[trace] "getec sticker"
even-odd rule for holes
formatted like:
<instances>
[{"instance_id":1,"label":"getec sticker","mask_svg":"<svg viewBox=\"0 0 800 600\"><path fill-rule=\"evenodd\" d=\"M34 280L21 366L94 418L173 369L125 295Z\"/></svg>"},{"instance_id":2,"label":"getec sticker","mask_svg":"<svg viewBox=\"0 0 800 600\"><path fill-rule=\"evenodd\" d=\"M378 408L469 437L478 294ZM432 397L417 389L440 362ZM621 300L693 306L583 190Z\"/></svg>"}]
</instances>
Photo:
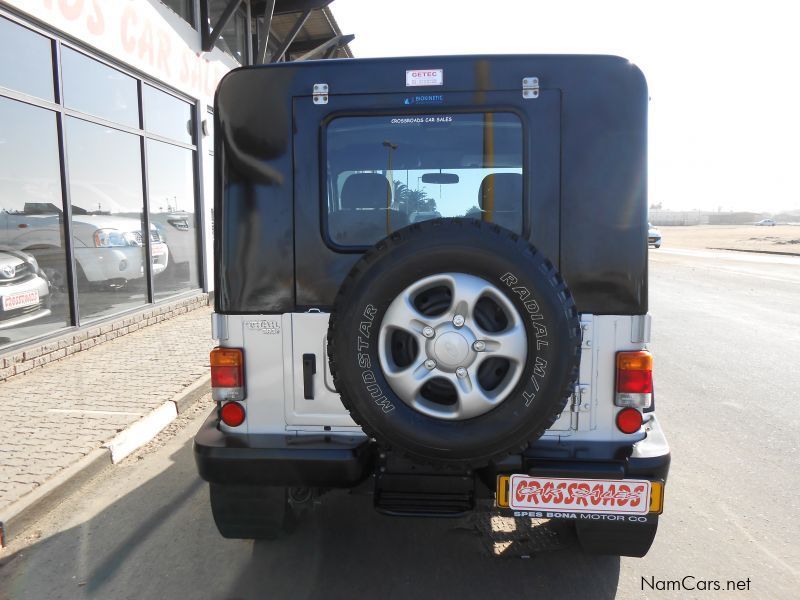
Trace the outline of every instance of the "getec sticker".
<instances>
[{"instance_id":1,"label":"getec sticker","mask_svg":"<svg viewBox=\"0 0 800 600\"><path fill-rule=\"evenodd\" d=\"M417 69L413 70L406 70L406 87L423 86L430 86L443 85L443 69Z\"/></svg>"}]
</instances>

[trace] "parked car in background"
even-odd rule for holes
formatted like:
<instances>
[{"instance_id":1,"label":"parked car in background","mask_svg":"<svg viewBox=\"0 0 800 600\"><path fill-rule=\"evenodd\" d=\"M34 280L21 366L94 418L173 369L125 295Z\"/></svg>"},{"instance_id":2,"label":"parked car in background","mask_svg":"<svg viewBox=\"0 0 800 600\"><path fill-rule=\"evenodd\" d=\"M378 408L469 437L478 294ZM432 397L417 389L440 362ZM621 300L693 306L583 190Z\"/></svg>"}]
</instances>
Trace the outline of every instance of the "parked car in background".
<instances>
[{"instance_id":1,"label":"parked car in background","mask_svg":"<svg viewBox=\"0 0 800 600\"><path fill-rule=\"evenodd\" d=\"M648 245L656 248L660 248L662 240L661 234L658 228L649 223L648 224Z\"/></svg>"},{"instance_id":2,"label":"parked car in background","mask_svg":"<svg viewBox=\"0 0 800 600\"><path fill-rule=\"evenodd\" d=\"M755 225L760 226L775 226L776 224L774 220L769 218L765 219L763 219L755 223Z\"/></svg>"},{"instance_id":3,"label":"parked car in background","mask_svg":"<svg viewBox=\"0 0 800 600\"><path fill-rule=\"evenodd\" d=\"M141 278L145 275L142 229L140 220L134 217L92 213L73 205L73 242L79 280L92 284L118 286L123 285L128 281ZM36 257L42 269L54 285L62 290L66 289L66 269L61 232L63 217L61 210L51 203L26 203L22 211L4 211L0 216L0 244L24 251ZM151 223L150 234L153 263L153 273L157 275L165 270L169 261L169 251L156 226Z\"/></svg>"},{"instance_id":4,"label":"parked car in background","mask_svg":"<svg viewBox=\"0 0 800 600\"><path fill-rule=\"evenodd\" d=\"M169 259L166 267L163 271L165 277L171 277L179 281L198 281L197 264L197 254L195 217L194 213L183 211L173 211L162 213L151 212L151 222L157 229L160 239L168 248Z\"/></svg>"},{"instance_id":5,"label":"parked car in background","mask_svg":"<svg viewBox=\"0 0 800 600\"><path fill-rule=\"evenodd\" d=\"M109 215L77 215L73 212L73 228L75 243L75 257L83 277L90 283L105 284L123 284L130 280L142 278L145 274L142 249L144 244L140 221L134 218ZM150 224L150 236L154 276L158 275L167 268L169 257L168 249L155 225Z\"/></svg>"},{"instance_id":6,"label":"parked car in background","mask_svg":"<svg viewBox=\"0 0 800 600\"><path fill-rule=\"evenodd\" d=\"M0 330L17 326L50 315L50 286L45 276L41 271L35 258L29 254L9 249L0 249Z\"/></svg>"}]
</instances>

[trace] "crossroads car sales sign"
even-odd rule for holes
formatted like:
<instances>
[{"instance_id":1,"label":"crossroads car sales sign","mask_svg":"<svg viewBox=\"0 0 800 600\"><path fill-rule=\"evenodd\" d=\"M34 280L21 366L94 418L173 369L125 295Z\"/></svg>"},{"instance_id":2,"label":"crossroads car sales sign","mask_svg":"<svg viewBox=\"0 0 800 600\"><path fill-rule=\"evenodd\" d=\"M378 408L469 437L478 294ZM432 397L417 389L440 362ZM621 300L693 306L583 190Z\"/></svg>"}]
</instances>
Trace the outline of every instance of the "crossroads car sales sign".
<instances>
[{"instance_id":1,"label":"crossroads car sales sign","mask_svg":"<svg viewBox=\"0 0 800 600\"><path fill-rule=\"evenodd\" d=\"M523 475L512 475L510 479L509 496L509 507L516 510L533 510L560 511L572 513L599 513L629 515L646 515L649 510L649 503L651 482L644 480L608 480L592 479L588 480L572 479L542 478Z\"/></svg>"},{"instance_id":2,"label":"crossroads car sales sign","mask_svg":"<svg viewBox=\"0 0 800 600\"><path fill-rule=\"evenodd\" d=\"M406 87L425 86L436 86L443 85L443 69L417 69L413 70L406 70Z\"/></svg>"}]
</instances>

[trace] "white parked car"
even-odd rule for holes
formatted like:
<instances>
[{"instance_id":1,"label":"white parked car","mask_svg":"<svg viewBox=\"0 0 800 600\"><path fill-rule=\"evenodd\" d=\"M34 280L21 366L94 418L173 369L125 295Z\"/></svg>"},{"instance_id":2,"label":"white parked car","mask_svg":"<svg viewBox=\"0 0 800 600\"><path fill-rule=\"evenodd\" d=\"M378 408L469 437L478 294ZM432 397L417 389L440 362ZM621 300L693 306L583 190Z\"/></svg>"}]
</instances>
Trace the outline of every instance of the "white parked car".
<instances>
[{"instance_id":1,"label":"white parked car","mask_svg":"<svg viewBox=\"0 0 800 600\"><path fill-rule=\"evenodd\" d=\"M182 281L187 280L197 281L197 233L194 214L186 211L175 211L164 213L151 213L151 222L156 228L162 243L168 247L168 265L164 271L165 277L176 276Z\"/></svg>"},{"instance_id":2,"label":"white parked car","mask_svg":"<svg viewBox=\"0 0 800 600\"><path fill-rule=\"evenodd\" d=\"M142 248L144 244L140 221L134 218L105 215L73 215L73 232L75 243L74 249L76 260L85 277L90 283L123 282L140 278L145 275ZM169 258L167 246L163 242L155 224L150 224L150 235L154 276L166 270Z\"/></svg>"},{"instance_id":3,"label":"white parked car","mask_svg":"<svg viewBox=\"0 0 800 600\"><path fill-rule=\"evenodd\" d=\"M144 244L140 219L134 217L94 214L74 206L72 221L74 251L80 278L92 284L118 285L143 277L145 273L142 248ZM60 210L52 204L26 203L23 211L0 213L0 243L9 247L22 250L34 255L54 286L65 289L66 278L61 237L63 216ZM169 259L169 251L156 226L151 223L150 234L153 262L153 273L157 275L166 269Z\"/></svg>"},{"instance_id":4,"label":"white parked car","mask_svg":"<svg viewBox=\"0 0 800 600\"><path fill-rule=\"evenodd\" d=\"M755 223L755 225L760 226L775 226L776 224L774 220L772 219L766 218L768 219L763 219Z\"/></svg>"},{"instance_id":5,"label":"white parked car","mask_svg":"<svg viewBox=\"0 0 800 600\"><path fill-rule=\"evenodd\" d=\"M648 224L648 245L656 248L660 248L662 240L661 234L658 228L649 223Z\"/></svg>"}]
</instances>

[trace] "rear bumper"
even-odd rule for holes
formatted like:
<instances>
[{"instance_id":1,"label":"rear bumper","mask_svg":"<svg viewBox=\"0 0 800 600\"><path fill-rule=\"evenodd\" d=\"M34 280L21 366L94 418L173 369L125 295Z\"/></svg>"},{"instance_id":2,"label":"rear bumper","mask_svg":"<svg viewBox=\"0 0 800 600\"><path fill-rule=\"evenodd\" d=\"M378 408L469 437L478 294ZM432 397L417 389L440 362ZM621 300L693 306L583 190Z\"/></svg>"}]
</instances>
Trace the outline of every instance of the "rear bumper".
<instances>
[{"instance_id":1,"label":"rear bumper","mask_svg":"<svg viewBox=\"0 0 800 600\"><path fill-rule=\"evenodd\" d=\"M666 482L671 458L669 446L655 414L650 414L645 423L646 437L633 444L622 442L591 442L572 440L568 437L556 439L542 438L533 443L523 454L510 456L494 465L483 479L489 486L498 474L524 473L546 477L622 479L644 479Z\"/></svg>"},{"instance_id":2,"label":"rear bumper","mask_svg":"<svg viewBox=\"0 0 800 600\"><path fill-rule=\"evenodd\" d=\"M279 485L309 487L354 487L375 472L376 445L364 436L323 435L303 436L258 434L245 436L225 435L217 429L217 416L214 410L194 439L194 455L200 476L208 482L222 484ZM646 479L666 482L670 463L669 445L654 415L646 422L647 436L637 443L581 442L562 438L558 440L540 439L522 454L512 455L475 473L484 485L486 493L493 494L497 475L517 473L551 477L621 479Z\"/></svg>"},{"instance_id":3,"label":"rear bumper","mask_svg":"<svg viewBox=\"0 0 800 600\"><path fill-rule=\"evenodd\" d=\"M221 484L278 485L305 487L354 487L372 472L373 449L367 437L338 435L300 436L273 434L261 434L242 436L224 434L217 429L217 414L215 409L195 436L193 447L195 459L199 474L207 482Z\"/></svg>"}]
</instances>

